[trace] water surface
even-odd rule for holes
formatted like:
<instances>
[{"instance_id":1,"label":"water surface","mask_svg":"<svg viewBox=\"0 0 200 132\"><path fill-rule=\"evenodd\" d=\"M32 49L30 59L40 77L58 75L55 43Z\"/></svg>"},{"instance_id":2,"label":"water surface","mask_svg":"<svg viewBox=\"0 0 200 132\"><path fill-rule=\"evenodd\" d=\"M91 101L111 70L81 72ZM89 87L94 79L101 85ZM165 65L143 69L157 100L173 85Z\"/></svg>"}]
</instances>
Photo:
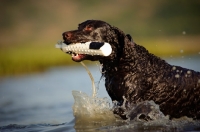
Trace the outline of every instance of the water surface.
<instances>
[{"instance_id":1,"label":"water surface","mask_svg":"<svg viewBox=\"0 0 200 132\"><path fill-rule=\"evenodd\" d=\"M72 90L81 91L87 94L84 98L84 100L87 95L90 98L92 94L91 83L90 79L87 73L84 68L80 66L81 67L75 66L67 67L67 66L51 68L45 72L20 76L13 76L1 78L0 83L0 131L18 131L22 132L33 131L40 131L44 132L49 131L84 131L132 131L142 131L146 130L151 131L156 131L171 130L175 131L182 130L200 130L199 121L194 122L189 119L185 118L181 119L177 121L161 120L152 122L133 122L129 123L118 120L113 123L111 117L106 119L99 118L98 120L94 119L94 120L84 117L85 123L84 125L83 121L78 122L74 120L74 117L72 107L74 103L74 99L72 94ZM172 64L177 65L195 70L200 72L200 54L195 56L187 56L175 58L173 57L167 58L167 61ZM108 102L110 99L105 90L103 78L99 85L98 84L99 79L100 81L101 74L99 70L99 66L94 65L89 67L90 71L95 79L97 85L99 86L98 95L99 98L107 97ZM91 124L87 123L88 119L93 123ZM100 112L108 113L101 109ZM105 122L110 118L111 122ZM167 129L166 125L170 126Z\"/></svg>"}]
</instances>

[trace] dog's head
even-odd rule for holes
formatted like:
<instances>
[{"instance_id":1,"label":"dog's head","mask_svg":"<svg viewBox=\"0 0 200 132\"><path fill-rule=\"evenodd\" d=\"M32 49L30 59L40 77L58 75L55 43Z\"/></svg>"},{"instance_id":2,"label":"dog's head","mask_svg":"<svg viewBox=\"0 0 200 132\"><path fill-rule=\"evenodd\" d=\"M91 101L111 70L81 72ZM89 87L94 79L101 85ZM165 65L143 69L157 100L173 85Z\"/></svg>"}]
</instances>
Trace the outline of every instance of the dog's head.
<instances>
[{"instance_id":1,"label":"dog's head","mask_svg":"<svg viewBox=\"0 0 200 132\"><path fill-rule=\"evenodd\" d=\"M68 45L70 44L77 43L84 43L89 41L100 42L106 42L110 44L112 49L112 53L108 56L89 55L85 54L77 54L72 56L72 60L79 62L83 60L89 60L93 61L100 60L98 61L105 60L113 60L116 58L120 58L119 56L122 54L125 43L130 40L129 36L125 35L122 31L115 27L114 27L103 21L97 20L87 20L79 25L77 30L68 31L63 33L62 36L63 34L64 43Z\"/></svg>"}]
</instances>

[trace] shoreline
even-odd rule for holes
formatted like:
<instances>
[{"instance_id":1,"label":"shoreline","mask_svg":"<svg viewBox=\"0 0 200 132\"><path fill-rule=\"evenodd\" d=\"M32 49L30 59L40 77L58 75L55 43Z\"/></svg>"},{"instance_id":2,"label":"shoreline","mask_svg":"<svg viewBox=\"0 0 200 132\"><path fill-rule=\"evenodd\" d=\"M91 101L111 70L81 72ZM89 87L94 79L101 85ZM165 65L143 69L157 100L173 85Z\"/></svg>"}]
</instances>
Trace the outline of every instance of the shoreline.
<instances>
[{"instance_id":1,"label":"shoreline","mask_svg":"<svg viewBox=\"0 0 200 132\"><path fill-rule=\"evenodd\" d=\"M17 45L12 47L6 46L0 48L0 77L14 75L18 75L37 72L44 71L49 68L51 67L60 66L67 66L78 65L78 63L71 60L71 56L68 55L55 48L53 43L47 43L36 42L38 43L33 43L28 45L26 44L15 44ZM151 53L162 58L171 57L193 55L200 55L200 36L176 36L174 37L170 37L148 38L139 38L136 40L134 40L136 43L143 46ZM86 62L86 64L90 64L90 62Z\"/></svg>"}]
</instances>

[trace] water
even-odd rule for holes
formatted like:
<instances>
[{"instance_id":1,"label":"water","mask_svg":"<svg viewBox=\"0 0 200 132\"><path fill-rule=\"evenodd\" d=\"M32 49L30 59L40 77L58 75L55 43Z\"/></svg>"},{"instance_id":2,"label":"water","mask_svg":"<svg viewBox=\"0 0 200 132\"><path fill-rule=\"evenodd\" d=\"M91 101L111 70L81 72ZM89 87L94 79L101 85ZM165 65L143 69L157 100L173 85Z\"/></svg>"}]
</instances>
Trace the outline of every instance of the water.
<instances>
[{"instance_id":1,"label":"water","mask_svg":"<svg viewBox=\"0 0 200 132\"><path fill-rule=\"evenodd\" d=\"M155 131L167 131L200 130L200 121L194 121L186 117L170 121L164 116L160 116L156 119L152 121L148 121L140 120L139 118L132 121L124 121L114 116L111 111L112 105L110 99L105 90L103 78L100 83L97 98L92 98L92 87L90 79L87 73L83 67L57 67L50 69L43 73L32 74L28 75L7 77L0 80L0 132L7 132L11 131L16 132L26 132L30 131L47 132L82 131ZM172 57L166 59L169 63L200 71L200 55L195 56L184 56L176 58ZM97 86L101 75L98 66L94 65L89 67L95 80ZM159 112L157 106L152 102L142 102L154 107L153 112ZM151 114L154 115L159 115L157 114Z\"/></svg>"}]
</instances>

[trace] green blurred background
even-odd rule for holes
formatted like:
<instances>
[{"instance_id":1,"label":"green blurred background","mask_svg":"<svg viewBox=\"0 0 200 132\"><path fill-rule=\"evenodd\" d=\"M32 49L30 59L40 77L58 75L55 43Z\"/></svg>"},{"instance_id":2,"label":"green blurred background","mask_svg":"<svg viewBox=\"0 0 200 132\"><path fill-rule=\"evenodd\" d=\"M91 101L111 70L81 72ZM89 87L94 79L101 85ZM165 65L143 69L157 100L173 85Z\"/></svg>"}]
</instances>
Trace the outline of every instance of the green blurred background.
<instances>
[{"instance_id":1,"label":"green blurred background","mask_svg":"<svg viewBox=\"0 0 200 132\"><path fill-rule=\"evenodd\" d=\"M59 50L55 49L55 45L58 40L62 40L61 34L65 31L76 29L78 24L88 19L96 19L105 21L119 28L125 32L131 34L135 42L146 47L151 52L161 57L166 56L164 57L192 54L200 54L200 0L179 0L171 1L145 0L141 1L137 0L59 0L0 0L0 76L5 76L32 72L41 71L53 66L64 65L73 65L78 64L72 61L70 56L65 54Z\"/></svg>"}]
</instances>

